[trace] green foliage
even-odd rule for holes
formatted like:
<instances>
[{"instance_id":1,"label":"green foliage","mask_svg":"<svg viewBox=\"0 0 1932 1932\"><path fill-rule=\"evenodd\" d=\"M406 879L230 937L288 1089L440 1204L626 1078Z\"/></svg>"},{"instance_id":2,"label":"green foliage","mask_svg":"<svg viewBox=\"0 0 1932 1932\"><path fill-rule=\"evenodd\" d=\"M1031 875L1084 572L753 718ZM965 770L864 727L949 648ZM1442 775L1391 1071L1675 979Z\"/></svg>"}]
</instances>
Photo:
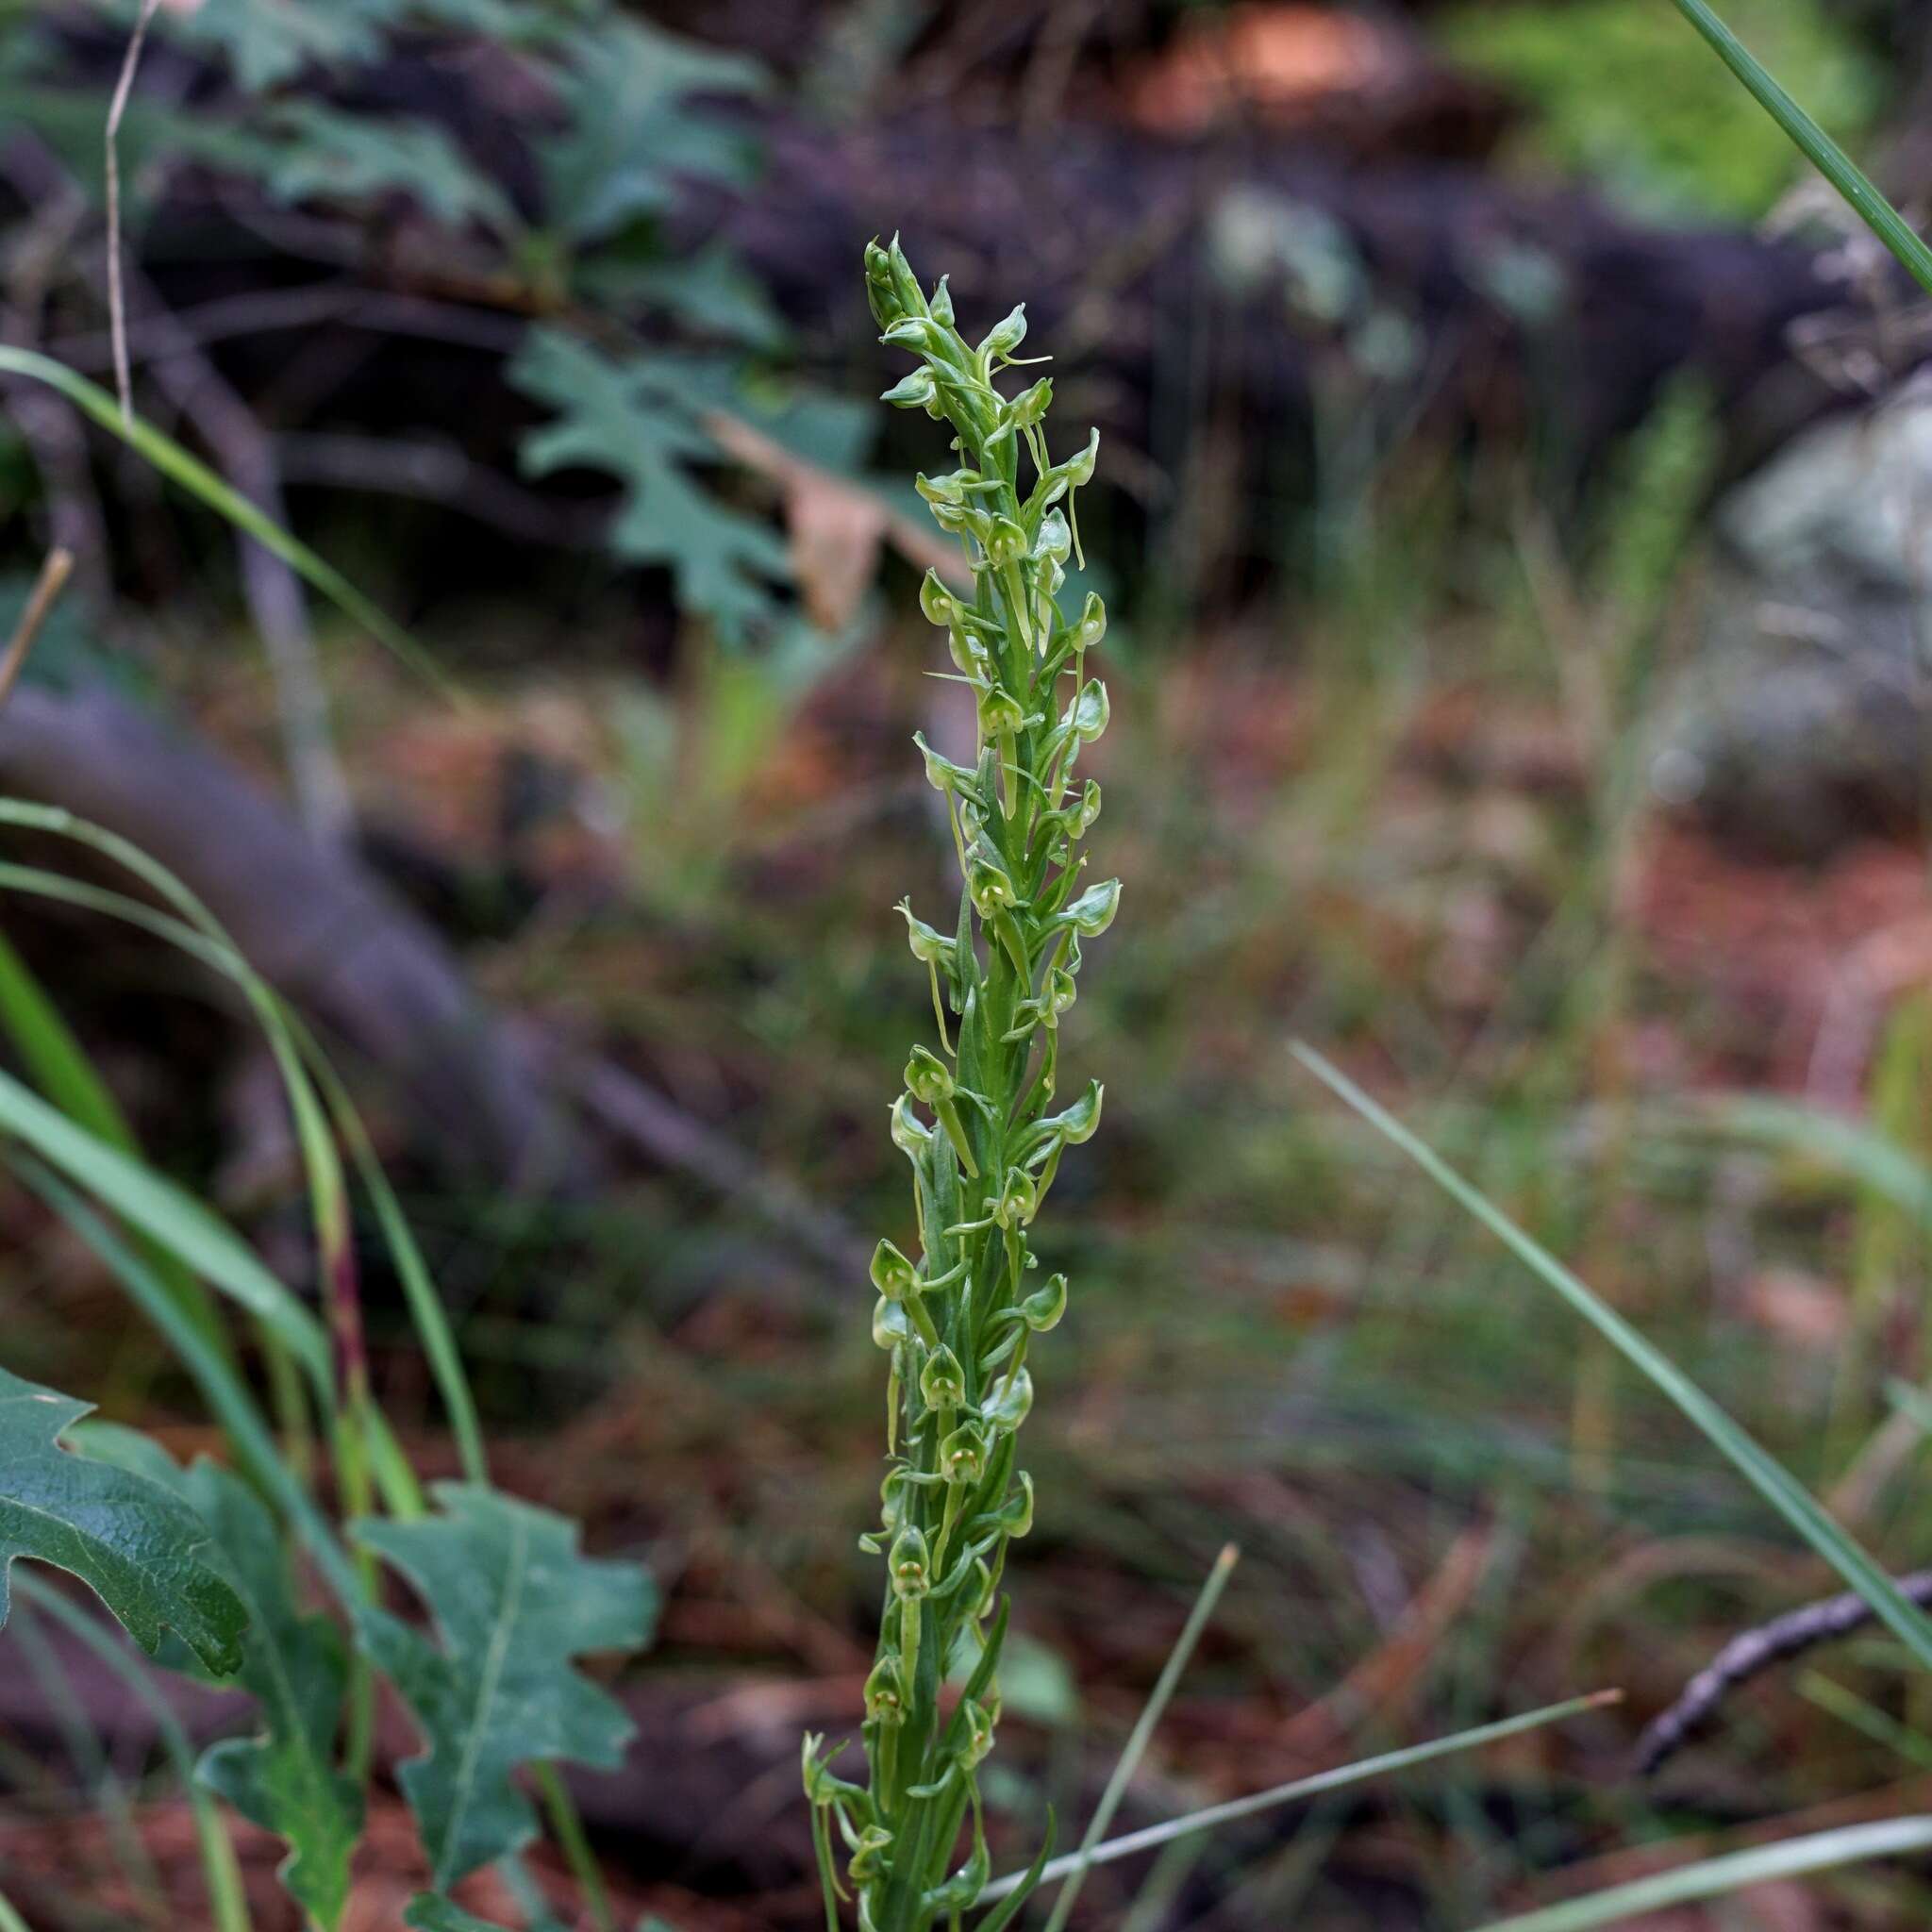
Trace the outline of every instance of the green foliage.
<instances>
[{"instance_id":1,"label":"green foliage","mask_svg":"<svg viewBox=\"0 0 1932 1932\"><path fill-rule=\"evenodd\" d=\"M275 198L293 203L316 199L342 202L394 193L408 194L432 218L453 227L476 220L502 231L514 227L517 218L501 190L471 164L442 128L404 118L354 113L308 100L279 105L267 121L272 142L264 158L263 185Z\"/></svg>"},{"instance_id":2,"label":"green foliage","mask_svg":"<svg viewBox=\"0 0 1932 1932\"><path fill-rule=\"evenodd\" d=\"M636 1565L582 1558L574 1524L476 1485L441 1484L435 1492L444 1513L418 1522L369 1522L357 1525L358 1538L405 1574L433 1613L441 1644L374 1606L363 1611L362 1641L414 1713L430 1749L400 1771L440 1890L524 1845L537 1833L536 1814L510 1779L518 1766L540 1760L568 1759L614 1768L633 1727L618 1705L572 1668L571 1659L586 1652L633 1649L646 1641L653 1610L648 1577Z\"/></svg>"},{"instance_id":3,"label":"green foliage","mask_svg":"<svg viewBox=\"0 0 1932 1932\"><path fill-rule=\"evenodd\" d=\"M1016 1464L1018 1432L1033 1403L1029 1341L1059 1322L1068 1302L1063 1275L1029 1289L1030 1229L1069 1146L1084 1143L1098 1127L1103 1090L1094 1082L1057 1113L1059 1020L1074 1004L1082 946L1112 924L1120 882L1078 888L1087 863L1077 848L1101 809L1099 786L1075 779L1077 758L1109 722L1106 687L1085 675L1086 653L1105 636L1106 612L1094 595L1070 619L1058 603L1069 558L1078 555L1074 496L1092 476L1099 438L1058 465L1041 427L1053 393L1044 377L1009 399L999 387L1026 333L1019 308L973 346L958 331L945 282L927 296L895 242L866 250L867 291L885 343L921 358L884 399L951 423L964 467L917 483L941 529L959 539L974 587L969 598L928 572L920 601L974 696L978 729L970 765L919 743L928 780L943 798L962 878L958 912L942 930L900 903L912 953L929 975L940 1050L914 1046L892 1114L892 1139L911 1163L916 1259L885 1239L873 1257L874 1339L890 1358L883 1523L861 1542L888 1565L880 1639L864 1696L867 1785L836 1777L817 1738L805 1740L804 1769L829 1922L836 1920L835 1826L849 1854L845 1873L870 1932L916 1932L972 1908L991 1876L977 1780L1001 1708L997 1675L1008 1616L998 1587L1009 1541L1032 1526L1033 1482ZM940 1686L956 1666L966 1678L951 1716L941 1714ZM956 1873L952 1856L971 1811L971 1853ZM1024 1884L988 1921L1006 1924L1030 1889Z\"/></svg>"},{"instance_id":4,"label":"green foliage","mask_svg":"<svg viewBox=\"0 0 1932 1932\"><path fill-rule=\"evenodd\" d=\"M206 1562L234 1590L249 1619L239 1667L225 1682L255 1696L261 1709L261 1735L218 1740L202 1752L195 1780L291 1846L279 1876L313 1924L333 1932L348 1898L350 1858L361 1827L364 1802L360 1786L336 1770L332 1757L348 1682L348 1658L340 1631L326 1617L302 1614L295 1602L279 1525L247 1483L205 1457L185 1471L153 1440L117 1424L82 1423L73 1432L74 1446L90 1459L120 1468L173 1493L207 1526ZM192 1669L192 1658L162 1652L163 1661Z\"/></svg>"},{"instance_id":5,"label":"green foliage","mask_svg":"<svg viewBox=\"0 0 1932 1932\"><path fill-rule=\"evenodd\" d=\"M210 1531L188 1505L142 1476L70 1453L59 1446L59 1438L92 1407L0 1370L0 1625L8 1612L10 1565L22 1557L47 1562L84 1580L149 1656L159 1651L164 1629L174 1629L210 1671L226 1676L239 1667L247 1615L241 1599L202 1555Z\"/></svg>"},{"instance_id":6,"label":"green foliage","mask_svg":"<svg viewBox=\"0 0 1932 1932\"><path fill-rule=\"evenodd\" d=\"M266 195L347 217L406 195L428 221L469 231L465 246L495 249L487 272L517 310L583 319L534 329L509 378L565 420L528 438L522 456L528 475L582 462L608 471L625 484L625 505L608 531L609 552L623 565L667 565L679 601L736 641L788 616L786 546L763 517L741 511L716 487L731 462L704 428L700 405L750 409L736 369L662 342L666 332L772 356L784 350L787 331L761 287L720 243L687 256L666 246L658 224L682 181L749 182L758 169L757 144L712 108L717 99L760 92L769 77L758 60L684 39L630 17L608 0L347 0L327 8L209 0L184 17L163 12L155 26L226 64L239 91L181 114L134 96L120 139L130 224L138 229L142 188L162 180L170 157L252 181ZM459 36L483 35L514 51L552 106L530 127L539 208L528 218L440 125L417 117L285 97L289 84L318 73L349 73L385 58L396 32L425 27ZM97 91L59 86L60 50L52 37L25 36L0 54L0 110L45 139L97 193L103 106ZM157 465L208 501L220 481L139 421L127 434ZM278 532L254 533L344 608L358 602L341 581ZM105 427L116 426L76 376L14 364L62 391ZM349 613L393 646L408 647L364 602ZM634 321L655 343L647 350L631 339Z\"/></svg>"},{"instance_id":7,"label":"green foliage","mask_svg":"<svg viewBox=\"0 0 1932 1932\"><path fill-rule=\"evenodd\" d=\"M136 414L125 418L112 394L58 362L36 352L0 345L0 372L26 378L53 389L100 427L118 437L162 476L271 551L372 636L433 681L441 682L441 673L415 640L327 562L266 515L191 452Z\"/></svg>"},{"instance_id":8,"label":"green foliage","mask_svg":"<svg viewBox=\"0 0 1932 1932\"><path fill-rule=\"evenodd\" d=\"M1575 0L1556 8L1512 0L1507 5L1458 4L1437 27L1445 46L1463 63L1502 82L1525 99L1535 115L1524 140L1538 155L1587 176L1644 208L1667 213L1754 216L1763 212L1794 177L1793 157L1775 128L1716 68L1684 59L1681 26L1669 10L1645 0ZM1882 75L1857 45L1851 27L1816 0L1744 0L1739 19L1774 65L1803 74L1818 118L1838 136L1854 134L1867 124L1882 100Z\"/></svg>"},{"instance_id":9,"label":"green foliage","mask_svg":"<svg viewBox=\"0 0 1932 1932\"><path fill-rule=\"evenodd\" d=\"M1932 253L1915 230L1811 114L1799 105L1704 0L1676 0L1677 7L1770 119L1827 180L1923 289L1932 293Z\"/></svg>"},{"instance_id":10,"label":"green foliage","mask_svg":"<svg viewBox=\"0 0 1932 1932\"><path fill-rule=\"evenodd\" d=\"M362 1824L363 1800L359 1784L335 1768L333 1752L348 1682L347 1656L340 1631L327 1618L299 1612L278 1529L268 1510L240 1478L204 1458L184 1474L181 1491L212 1531L215 1558L249 1612L249 1625L237 1679L259 1703L263 1729L258 1737L223 1740L203 1754L199 1779L253 1823L278 1835L291 1848L279 1873L284 1886L325 1932L333 1932L348 1899L351 1857Z\"/></svg>"},{"instance_id":11,"label":"green foliage","mask_svg":"<svg viewBox=\"0 0 1932 1932\"><path fill-rule=\"evenodd\" d=\"M559 420L527 438L522 454L525 470L541 476L570 466L603 470L622 480L625 499L607 540L615 553L628 561L668 567L681 603L708 617L727 639L740 640L774 612L773 588L790 575L784 543L765 522L729 508L700 485L692 466L717 463L723 458L693 401L716 365L669 352L639 351L620 362L559 329L534 330L509 373L513 384L558 413Z\"/></svg>"},{"instance_id":12,"label":"green foliage","mask_svg":"<svg viewBox=\"0 0 1932 1932\"><path fill-rule=\"evenodd\" d=\"M330 0L329 6L286 5L283 0L203 0L200 5L178 15L161 14L157 26L225 61L243 88L259 93L291 80L312 66L332 69L380 59L391 32L412 25L441 27L454 32L495 36L522 44L541 44L563 32L588 9L576 0Z\"/></svg>"},{"instance_id":13,"label":"green foliage","mask_svg":"<svg viewBox=\"0 0 1932 1932\"><path fill-rule=\"evenodd\" d=\"M748 179L757 157L742 136L690 103L691 95L751 94L764 86L764 71L750 58L711 50L631 19L616 19L596 35L576 42L558 86L565 110L563 131L539 143L537 153L553 225L577 245L607 239L633 219L662 213L678 174L729 181Z\"/></svg>"},{"instance_id":14,"label":"green foliage","mask_svg":"<svg viewBox=\"0 0 1932 1932\"><path fill-rule=\"evenodd\" d=\"M386 28L396 23L403 10L397 0L334 0L326 7L263 4L263 0L207 0L175 19L162 16L161 26L205 52L218 55L230 66L242 87L260 92L295 77L311 63L330 67L378 58L384 47Z\"/></svg>"}]
</instances>

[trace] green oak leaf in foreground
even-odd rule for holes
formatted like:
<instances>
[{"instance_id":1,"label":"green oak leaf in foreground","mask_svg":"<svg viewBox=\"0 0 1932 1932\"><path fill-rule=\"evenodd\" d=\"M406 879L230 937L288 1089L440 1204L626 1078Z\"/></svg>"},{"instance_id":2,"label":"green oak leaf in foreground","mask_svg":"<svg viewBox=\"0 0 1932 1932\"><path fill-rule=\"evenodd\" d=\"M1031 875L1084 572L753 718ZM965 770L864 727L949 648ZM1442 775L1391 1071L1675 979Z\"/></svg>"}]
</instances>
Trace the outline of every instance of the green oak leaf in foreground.
<instances>
[{"instance_id":1,"label":"green oak leaf in foreground","mask_svg":"<svg viewBox=\"0 0 1932 1932\"><path fill-rule=\"evenodd\" d=\"M16 1558L35 1558L72 1573L89 1585L148 1656L158 1653L165 1628L175 1630L212 1674L230 1676L241 1663L247 1613L235 1592L201 1556L211 1532L187 1503L143 1476L70 1453L59 1446L59 1438L93 1406L0 1371L0 1625L8 1616L10 1568Z\"/></svg>"},{"instance_id":2,"label":"green oak leaf in foreground","mask_svg":"<svg viewBox=\"0 0 1932 1932\"><path fill-rule=\"evenodd\" d=\"M261 1734L225 1739L208 1747L196 1766L196 1780L291 1847L277 1875L312 1925L334 1932L348 1900L351 1860L363 1819L362 1790L332 1762L347 1681L346 1645L327 1617L302 1614L291 1593L280 1533L272 1513L242 1478L206 1457L185 1471L153 1439L117 1424L90 1422L75 1426L69 1438L79 1454L151 1480L189 1505L209 1532L206 1559L235 1591L249 1616L239 1669L230 1682L255 1696L261 1709ZM188 1652L171 1645L161 1661L190 1671L194 1661Z\"/></svg>"},{"instance_id":3,"label":"green oak leaf in foreground","mask_svg":"<svg viewBox=\"0 0 1932 1932\"><path fill-rule=\"evenodd\" d=\"M250 1821L279 1836L290 1848L278 1873L285 1889L325 1932L334 1932L348 1899L351 1859L363 1822L363 1795L358 1784L336 1769L333 1756L347 1678L346 1648L340 1633L327 1617L301 1614L292 1596L280 1537L269 1510L240 1477L204 1458L182 1477L182 1492L213 1532L216 1556L250 1615L238 1680L261 1705L261 1735L228 1739L210 1746L199 1762L197 1778Z\"/></svg>"},{"instance_id":4,"label":"green oak leaf in foreground","mask_svg":"<svg viewBox=\"0 0 1932 1932\"><path fill-rule=\"evenodd\" d=\"M483 1865L523 1847L539 1830L532 1807L511 1779L517 1768L531 1761L564 1759L614 1769L634 1728L619 1706L572 1666L584 1652L634 1650L645 1641L655 1606L649 1577L636 1564L583 1558L570 1520L477 1485L443 1483L434 1489L443 1514L422 1522L360 1522L355 1534L407 1577L431 1610L440 1643L379 1608L363 1612L363 1643L408 1703L430 1748L399 1773L441 1892Z\"/></svg>"}]
</instances>

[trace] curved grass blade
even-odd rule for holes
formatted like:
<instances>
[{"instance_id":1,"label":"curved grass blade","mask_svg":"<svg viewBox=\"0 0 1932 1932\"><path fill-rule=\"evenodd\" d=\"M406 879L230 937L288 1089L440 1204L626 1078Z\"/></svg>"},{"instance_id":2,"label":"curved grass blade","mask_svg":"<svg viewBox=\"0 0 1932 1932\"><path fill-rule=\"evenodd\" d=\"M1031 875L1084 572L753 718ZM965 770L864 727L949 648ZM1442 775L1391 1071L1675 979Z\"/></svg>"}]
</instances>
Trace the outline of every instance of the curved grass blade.
<instances>
[{"instance_id":1,"label":"curved grass blade","mask_svg":"<svg viewBox=\"0 0 1932 1932\"><path fill-rule=\"evenodd\" d=\"M1699 1861L1571 1901L1490 1924L1479 1932L1585 1932L1674 1905L1720 1896L1753 1886L1874 1858L1932 1849L1932 1816L1918 1816L1841 1827Z\"/></svg>"},{"instance_id":2,"label":"curved grass blade","mask_svg":"<svg viewBox=\"0 0 1932 1932\"><path fill-rule=\"evenodd\" d=\"M1037 1882L1056 1883L1082 1866L1110 1863L1300 1800L1510 1738L1621 1701L1622 1691L1606 1690L1445 1737L1360 1760L1150 1826L1046 1863ZM1005 1897L1023 1882L1024 1875L994 1880L981 1896L989 1900Z\"/></svg>"},{"instance_id":3,"label":"curved grass blade","mask_svg":"<svg viewBox=\"0 0 1932 1932\"><path fill-rule=\"evenodd\" d=\"M349 1093L309 1029L252 967L210 912L199 929L126 894L40 868L0 862L0 888L48 896L125 921L157 935L244 988L257 988L264 999L252 1001L258 1014L272 1011L296 1045L371 1201L447 1416L466 1481L487 1483L489 1476L484 1435L455 1338L425 1261ZM372 1456L394 1514L423 1514L420 1495L406 1499L398 1492L404 1472L391 1454L384 1419L372 1406L368 1420L373 1434ZM0 798L0 823L16 802Z\"/></svg>"},{"instance_id":4,"label":"curved grass blade","mask_svg":"<svg viewBox=\"0 0 1932 1932\"><path fill-rule=\"evenodd\" d=\"M0 936L0 1025L10 1039L30 1079L49 1100L99 1137L139 1158L142 1151L121 1108L44 990L11 945ZM218 1309L196 1277L163 1249L151 1243L148 1257L158 1277L213 1345L225 1351L229 1343Z\"/></svg>"},{"instance_id":5,"label":"curved grass blade","mask_svg":"<svg viewBox=\"0 0 1932 1932\"><path fill-rule=\"evenodd\" d=\"M1674 1403L1803 1539L1860 1595L1921 1666L1932 1669L1932 1622L1897 1590L1890 1576L1832 1520L1802 1486L1658 1349L1355 1083L1313 1049L1295 1041L1292 1055L1334 1093L1420 1167L1447 1194L1491 1232Z\"/></svg>"},{"instance_id":6,"label":"curved grass blade","mask_svg":"<svg viewBox=\"0 0 1932 1932\"><path fill-rule=\"evenodd\" d=\"M331 1384L328 1346L322 1326L228 1225L185 1190L76 1124L0 1069L0 1131L25 1142L46 1162L107 1204L122 1219L161 1243L206 1280L261 1321L298 1361L326 1401Z\"/></svg>"},{"instance_id":7,"label":"curved grass blade","mask_svg":"<svg viewBox=\"0 0 1932 1932\"><path fill-rule=\"evenodd\" d=\"M1014 1920L1042 1880L1048 1869L1058 1824L1049 1805L1041 1843L1030 1866L1015 1879L1006 1883L1006 1898L980 1921L974 1932L1000 1932ZM1094 1859L1089 1855L1080 1869L1084 1871Z\"/></svg>"},{"instance_id":8,"label":"curved grass blade","mask_svg":"<svg viewBox=\"0 0 1932 1932\"><path fill-rule=\"evenodd\" d=\"M1928 248L1864 173L1763 67L1705 0L1675 0L1676 6L1735 75L1920 285L1932 293L1932 250Z\"/></svg>"},{"instance_id":9,"label":"curved grass blade","mask_svg":"<svg viewBox=\"0 0 1932 1932\"><path fill-rule=\"evenodd\" d=\"M276 1504L301 1539L332 1593L352 1614L366 1595L347 1557L316 1505L279 1455L271 1433L245 1384L187 1321L142 1260L74 1190L37 1161L20 1162L20 1175L118 1277L134 1303L162 1334L192 1378L226 1437L239 1465Z\"/></svg>"},{"instance_id":10,"label":"curved grass blade","mask_svg":"<svg viewBox=\"0 0 1932 1932\"><path fill-rule=\"evenodd\" d=\"M125 420L115 397L58 361L32 351L0 344L0 370L50 386L95 423L127 443L158 472L269 550L406 664L449 697L459 696L455 685L424 646L316 553L282 528L191 452L138 416Z\"/></svg>"}]
</instances>

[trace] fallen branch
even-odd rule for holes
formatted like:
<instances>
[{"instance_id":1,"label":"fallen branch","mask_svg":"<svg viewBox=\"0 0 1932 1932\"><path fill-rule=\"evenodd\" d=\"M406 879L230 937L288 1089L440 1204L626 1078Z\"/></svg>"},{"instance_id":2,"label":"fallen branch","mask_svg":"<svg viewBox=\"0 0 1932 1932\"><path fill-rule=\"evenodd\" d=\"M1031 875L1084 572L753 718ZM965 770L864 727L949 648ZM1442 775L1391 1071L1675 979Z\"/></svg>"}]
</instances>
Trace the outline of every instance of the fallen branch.
<instances>
[{"instance_id":1,"label":"fallen branch","mask_svg":"<svg viewBox=\"0 0 1932 1932\"><path fill-rule=\"evenodd\" d=\"M1636 1767L1640 1776L1653 1774L1711 1719L1733 1690L1765 1671L1824 1643L1840 1640L1874 1621L1874 1609L1861 1595L1848 1591L1796 1608L1735 1637L1688 1684L1675 1701L1646 1728L1636 1748ZM1898 1576L1895 1586L1904 1596L1922 1607L1932 1607L1932 1569Z\"/></svg>"}]
</instances>

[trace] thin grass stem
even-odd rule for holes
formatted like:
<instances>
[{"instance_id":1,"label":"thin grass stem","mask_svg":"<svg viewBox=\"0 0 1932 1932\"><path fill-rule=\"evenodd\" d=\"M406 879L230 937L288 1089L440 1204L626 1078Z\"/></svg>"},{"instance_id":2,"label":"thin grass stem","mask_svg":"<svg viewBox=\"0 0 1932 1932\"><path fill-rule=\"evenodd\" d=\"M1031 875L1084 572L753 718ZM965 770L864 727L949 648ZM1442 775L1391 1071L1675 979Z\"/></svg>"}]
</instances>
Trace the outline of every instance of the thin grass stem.
<instances>
[{"instance_id":1,"label":"thin grass stem","mask_svg":"<svg viewBox=\"0 0 1932 1932\"><path fill-rule=\"evenodd\" d=\"M1425 1173L1440 1188L1493 1234L1665 1394L1806 1541L1860 1595L1921 1666L1932 1669L1932 1622L1898 1590L1888 1573L1834 1522L1802 1486L1724 1410L1651 1342L1361 1089L1313 1049L1296 1041L1291 1049L1298 1061Z\"/></svg>"},{"instance_id":2,"label":"thin grass stem","mask_svg":"<svg viewBox=\"0 0 1932 1932\"><path fill-rule=\"evenodd\" d=\"M1080 1869L1107 1864L1159 1848L1187 1836L1211 1830L1289 1804L1517 1736L1621 1701L1622 1691L1605 1690L1421 1744L1387 1753L1196 1811L1049 1861L1038 1876L1041 1884L1058 1882ZM987 1901L1003 1897L1020 1883L1019 1874L993 1881L982 1895Z\"/></svg>"},{"instance_id":3,"label":"thin grass stem","mask_svg":"<svg viewBox=\"0 0 1932 1932\"><path fill-rule=\"evenodd\" d=\"M1135 1774L1169 1702L1238 1562L1240 1551L1231 1541L1221 1550L1139 1716L1073 1859L1066 1882L1048 1919L1046 1932L1062 1932L1082 1889L1092 1852L1103 1839Z\"/></svg>"}]
</instances>

